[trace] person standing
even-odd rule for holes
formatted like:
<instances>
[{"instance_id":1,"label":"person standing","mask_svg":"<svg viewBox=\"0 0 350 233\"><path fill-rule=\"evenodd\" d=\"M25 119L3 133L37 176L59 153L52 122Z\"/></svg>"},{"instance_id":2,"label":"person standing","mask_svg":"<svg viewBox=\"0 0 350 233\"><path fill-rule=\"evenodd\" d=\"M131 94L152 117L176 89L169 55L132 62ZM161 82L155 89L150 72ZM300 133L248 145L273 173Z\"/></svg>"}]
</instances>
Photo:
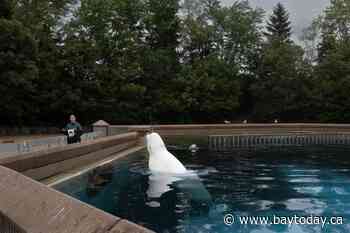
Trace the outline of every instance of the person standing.
<instances>
[{"instance_id":1,"label":"person standing","mask_svg":"<svg viewBox=\"0 0 350 233\"><path fill-rule=\"evenodd\" d=\"M81 126L80 123L77 122L76 119L75 115L71 114L73 115L70 115L70 121L63 130L65 134L67 137L67 142L68 144L79 143L81 142L81 136L83 131Z\"/></svg>"}]
</instances>

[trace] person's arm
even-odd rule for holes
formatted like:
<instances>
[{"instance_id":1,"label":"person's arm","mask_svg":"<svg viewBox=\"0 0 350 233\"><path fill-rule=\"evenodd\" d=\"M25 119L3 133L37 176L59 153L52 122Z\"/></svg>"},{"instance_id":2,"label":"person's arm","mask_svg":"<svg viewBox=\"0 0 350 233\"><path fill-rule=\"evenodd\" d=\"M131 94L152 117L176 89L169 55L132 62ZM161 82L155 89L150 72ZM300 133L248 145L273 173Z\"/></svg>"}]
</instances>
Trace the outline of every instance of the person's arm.
<instances>
[{"instance_id":1,"label":"person's arm","mask_svg":"<svg viewBox=\"0 0 350 233\"><path fill-rule=\"evenodd\" d=\"M61 129L62 133L67 136L68 134L68 124L63 128Z\"/></svg>"},{"instance_id":2,"label":"person's arm","mask_svg":"<svg viewBox=\"0 0 350 233\"><path fill-rule=\"evenodd\" d=\"M83 130L81 125L79 124L81 123L77 123L78 125L77 129L79 137L80 136L83 134Z\"/></svg>"}]
</instances>

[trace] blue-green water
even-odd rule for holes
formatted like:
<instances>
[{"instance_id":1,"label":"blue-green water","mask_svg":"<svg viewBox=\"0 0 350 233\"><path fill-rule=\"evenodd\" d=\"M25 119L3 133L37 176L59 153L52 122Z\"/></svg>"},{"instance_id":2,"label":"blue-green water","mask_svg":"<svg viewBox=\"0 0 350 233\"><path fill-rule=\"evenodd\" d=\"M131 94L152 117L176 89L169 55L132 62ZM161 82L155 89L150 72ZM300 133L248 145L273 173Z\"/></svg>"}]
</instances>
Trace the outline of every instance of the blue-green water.
<instances>
[{"instance_id":1,"label":"blue-green water","mask_svg":"<svg viewBox=\"0 0 350 233\"><path fill-rule=\"evenodd\" d=\"M201 232L205 233L248 232L256 233L285 232L291 233L350 232L350 159L349 155L350 147L323 147L314 147L257 148L253 150L237 150L229 152L212 152L204 149L193 155L186 150L176 149L170 150L192 171L189 177L174 177L150 173L147 168L147 151L141 151L129 157L59 185L56 188L74 197L113 214L144 226L157 232L166 233L182 232L191 233ZM322 224L303 224L279 225L253 224L247 225L239 223L239 216L275 216L279 217L290 216L322 216L327 217L338 216L338 225L325 225L322 229ZM224 224L224 217L227 213L235 216L235 223L229 226Z\"/></svg>"}]
</instances>

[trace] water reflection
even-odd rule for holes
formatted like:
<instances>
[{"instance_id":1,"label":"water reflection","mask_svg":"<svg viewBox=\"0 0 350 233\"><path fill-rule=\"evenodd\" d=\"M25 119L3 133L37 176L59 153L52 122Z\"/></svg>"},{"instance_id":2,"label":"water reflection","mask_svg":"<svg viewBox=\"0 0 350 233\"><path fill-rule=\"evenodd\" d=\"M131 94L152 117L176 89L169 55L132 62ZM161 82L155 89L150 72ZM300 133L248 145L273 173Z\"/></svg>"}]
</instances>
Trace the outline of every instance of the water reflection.
<instances>
[{"instance_id":1,"label":"water reflection","mask_svg":"<svg viewBox=\"0 0 350 233\"><path fill-rule=\"evenodd\" d=\"M180 202L175 204L175 213L183 213L189 206L196 206L201 208L200 212L201 211L208 211L211 203L211 197L209 193L201 181L197 174L193 172L188 173L183 175L178 175L162 173L151 173L148 178L148 188L146 193L147 195L148 201L146 204L150 207L160 207L162 198L166 197L166 193L170 191L176 192L177 198ZM198 209L197 207L192 209Z\"/></svg>"},{"instance_id":2,"label":"water reflection","mask_svg":"<svg viewBox=\"0 0 350 233\"><path fill-rule=\"evenodd\" d=\"M113 167L112 165L108 165L106 166L100 167L95 169L89 173L88 174L86 192L89 197L93 197L97 195L100 191L110 183L112 182L113 178Z\"/></svg>"}]
</instances>

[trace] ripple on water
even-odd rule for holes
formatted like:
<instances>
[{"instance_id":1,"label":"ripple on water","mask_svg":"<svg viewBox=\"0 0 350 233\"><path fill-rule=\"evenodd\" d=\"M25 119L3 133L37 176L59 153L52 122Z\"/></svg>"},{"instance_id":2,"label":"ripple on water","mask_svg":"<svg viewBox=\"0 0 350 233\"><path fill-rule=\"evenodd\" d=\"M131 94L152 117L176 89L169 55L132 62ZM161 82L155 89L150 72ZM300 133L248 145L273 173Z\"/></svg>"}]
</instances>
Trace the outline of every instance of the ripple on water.
<instances>
[{"instance_id":1,"label":"ripple on water","mask_svg":"<svg viewBox=\"0 0 350 233\"><path fill-rule=\"evenodd\" d=\"M267 200L259 200L252 202L248 202L247 205L255 206L256 209L254 210L258 211L262 211L269 210L275 203L275 202Z\"/></svg>"},{"instance_id":2,"label":"ripple on water","mask_svg":"<svg viewBox=\"0 0 350 233\"><path fill-rule=\"evenodd\" d=\"M265 184L260 184L256 185L256 188L259 189L267 189L271 188L271 185Z\"/></svg>"},{"instance_id":3,"label":"ripple on water","mask_svg":"<svg viewBox=\"0 0 350 233\"><path fill-rule=\"evenodd\" d=\"M350 192L348 191L343 187L333 187L332 190L333 191L338 195L350 195Z\"/></svg>"},{"instance_id":4,"label":"ripple on water","mask_svg":"<svg viewBox=\"0 0 350 233\"><path fill-rule=\"evenodd\" d=\"M288 181L291 183L319 183L322 181L319 178L305 177L301 178L291 179Z\"/></svg>"},{"instance_id":5,"label":"ripple on water","mask_svg":"<svg viewBox=\"0 0 350 233\"><path fill-rule=\"evenodd\" d=\"M293 199L289 199L283 203L286 207L288 210L295 211L303 211L308 214L312 214L317 215L315 214L321 215L327 207L327 204L323 201L319 199L313 198L295 198Z\"/></svg>"},{"instance_id":6,"label":"ripple on water","mask_svg":"<svg viewBox=\"0 0 350 233\"><path fill-rule=\"evenodd\" d=\"M322 170L318 169L293 169L289 171L292 173L300 173L304 174L311 173L318 173Z\"/></svg>"},{"instance_id":7,"label":"ripple on water","mask_svg":"<svg viewBox=\"0 0 350 233\"><path fill-rule=\"evenodd\" d=\"M255 177L254 180L261 181L272 181L276 179L274 177L270 177L264 176L266 177Z\"/></svg>"},{"instance_id":8,"label":"ripple on water","mask_svg":"<svg viewBox=\"0 0 350 233\"><path fill-rule=\"evenodd\" d=\"M330 171L335 172L346 172L344 173L349 172L350 172L350 169L333 169Z\"/></svg>"},{"instance_id":9,"label":"ripple on water","mask_svg":"<svg viewBox=\"0 0 350 233\"><path fill-rule=\"evenodd\" d=\"M321 193L323 189L323 187L321 186L300 186L292 188L297 191L299 193L303 194L316 195Z\"/></svg>"}]
</instances>

